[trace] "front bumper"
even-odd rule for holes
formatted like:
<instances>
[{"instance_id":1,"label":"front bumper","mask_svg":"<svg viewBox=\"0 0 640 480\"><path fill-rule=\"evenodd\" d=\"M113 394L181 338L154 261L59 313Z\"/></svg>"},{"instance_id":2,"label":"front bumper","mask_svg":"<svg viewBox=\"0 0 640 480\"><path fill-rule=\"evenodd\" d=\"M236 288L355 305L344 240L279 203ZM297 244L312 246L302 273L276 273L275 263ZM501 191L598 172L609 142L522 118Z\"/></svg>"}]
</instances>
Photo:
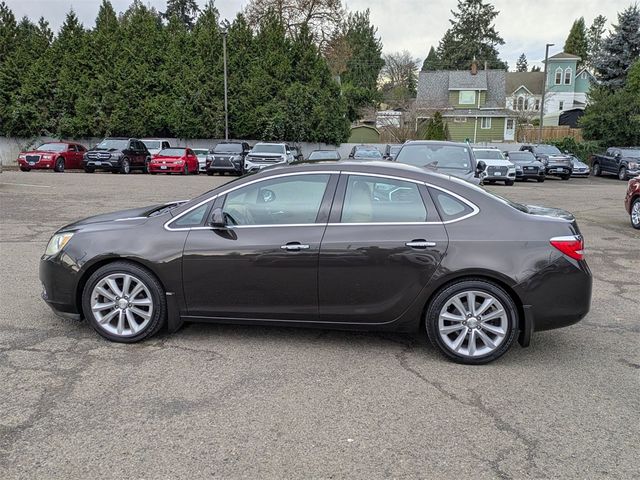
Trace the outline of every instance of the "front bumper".
<instances>
[{"instance_id":1,"label":"front bumper","mask_svg":"<svg viewBox=\"0 0 640 480\"><path fill-rule=\"evenodd\" d=\"M184 164L158 164L150 163L148 169L150 173L182 173L184 170Z\"/></svg>"},{"instance_id":2,"label":"front bumper","mask_svg":"<svg viewBox=\"0 0 640 480\"><path fill-rule=\"evenodd\" d=\"M629 180L635 177L640 175L640 168L638 169L632 169L634 170L629 169L627 170L626 175L626 179Z\"/></svg>"},{"instance_id":3,"label":"front bumper","mask_svg":"<svg viewBox=\"0 0 640 480\"><path fill-rule=\"evenodd\" d=\"M68 263L75 265L75 262L69 262L65 263L66 258L64 252L60 254L52 256L43 256L40 261L39 268L39 276L43 289L41 296L43 300L54 312L58 316L69 319L78 319L81 317L76 300L76 295L79 276Z\"/></svg>"},{"instance_id":4,"label":"front bumper","mask_svg":"<svg viewBox=\"0 0 640 480\"><path fill-rule=\"evenodd\" d=\"M55 164L54 160L45 160L41 159L36 162L29 162L23 159L18 159L18 163L19 167L31 169L49 169L54 168Z\"/></svg>"},{"instance_id":5,"label":"front bumper","mask_svg":"<svg viewBox=\"0 0 640 480\"><path fill-rule=\"evenodd\" d=\"M590 170L581 171L573 170L572 174L570 175L573 177L588 177L590 174Z\"/></svg>"},{"instance_id":6,"label":"front bumper","mask_svg":"<svg viewBox=\"0 0 640 480\"><path fill-rule=\"evenodd\" d=\"M516 174L516 179L518 180L531 179L541 179L545 178L545 175L544 170L540 170L536 171L517 171Z\"/></svg>"},{"instance_id":7,"label":"front bumper","mask_svg":"<svg viewBox=\"0 0 640 480\"><path fill-rule=\"evenodd\" d=\"M109 170L120 169L120 160L83 160L82 164L83 168L87 169L88 168L92 169Z\"/></svg>"},{"instance_id":8,"label":"front bumper","mask_svg":"<svg viewBox=\"0 0 640 480\"><path fill-rule=\"evenodd\" d=\"M514 171L509 171L506 176L504 175L495 175L487 174L487 175L483 177L483 181L512 181L516 179L516 172Z\"/></svg>"},{"instance_id":9,"label":"front bumper","mask_svg":"<svg viewBox=\"0 0 640 480\"><path fill-rule=\"evenodd\" d=\"M545 167L546 175L555 176L563 176L572 174L572 169L566 166L562 165L548 165Z\"/></svg>"}]
</instances>

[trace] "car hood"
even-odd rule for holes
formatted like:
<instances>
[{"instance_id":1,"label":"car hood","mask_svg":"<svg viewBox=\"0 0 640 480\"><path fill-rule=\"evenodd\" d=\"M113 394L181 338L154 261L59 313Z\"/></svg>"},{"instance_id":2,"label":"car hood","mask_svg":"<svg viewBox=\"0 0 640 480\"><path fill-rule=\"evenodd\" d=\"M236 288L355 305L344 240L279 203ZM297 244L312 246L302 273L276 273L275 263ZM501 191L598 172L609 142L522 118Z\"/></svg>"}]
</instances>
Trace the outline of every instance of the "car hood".
<instances>
[{"instance_id":1,"label":"car hood","mask_svg":"<svg viewBox=\"0 0 640 480\"><path fill-rule=\"evenodd\" d=\"M513 161L516 165L523 166L538 166L538 167L542 166L542 163L536 160L522 160L520 161Z\"/></svg>"},{"instance_id":2,"label":"car hood","mask_svg":"<svg viewBox=\"0 0 640 480\"><path fill-rule=\"evenodd\" d=\"M181 157L165 156L154 156L151 161L166 161L171 162L182 161L185 159Z\"/></svg>"},{"instance_id":3,"label":"car hood","mask_svg":"<svg viewBox=\"0 0 640 480\"><path fill-rule=\"evenodd\" d=\"M503 166L512 167L513 163L508 160L490 159L476 158L478 162L480 161L484 162L487 166Z\"/></svg>"},{"instance_id":4,"label":"car hood","mask_svg":"<svg viewBox=\"0 0 640 480\"><path fill-rule=\"evenodd\" d=\"M52 154L60 154L65 152L54 151L52 150L41 151L43 150L32 150L34 151L30 151L20 152L21 155L33 155Z\"/></svg>"},{"instance_id":5,"label":"car hood","mask_svg":"<svg viewBox=\"0 0 640 480\"><path fill-rule=\"evenodd\" d=\"M249 156L270 157L276 158L285 156L285 154L283 153L265 153L251 152L247 155Z\"/></svg>"}]
</instances>

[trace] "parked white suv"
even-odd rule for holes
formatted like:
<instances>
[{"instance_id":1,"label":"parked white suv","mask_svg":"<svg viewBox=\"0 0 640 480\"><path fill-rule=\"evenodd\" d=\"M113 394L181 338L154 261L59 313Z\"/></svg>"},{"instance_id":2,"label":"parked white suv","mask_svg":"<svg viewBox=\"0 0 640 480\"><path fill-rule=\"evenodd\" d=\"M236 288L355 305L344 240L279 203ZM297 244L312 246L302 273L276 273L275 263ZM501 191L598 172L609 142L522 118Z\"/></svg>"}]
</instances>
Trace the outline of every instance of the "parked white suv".
<instances>
[{"instance_id":1,"label":"parked white suv","mask_svg":"<svg viewBox=\"0 0 640 480\"><path fill-rule=\"evenodd\" d=\"M142 143L147 147L147 149L152 156L159 153L163 149L171 148L169 140L164 139L141 139Z\"/></svg>"},{"instance_id":2,"label":"parked white suv","mask_svg":"<svg viewBox=\"0 0 640 480\"><path fill-rule=\"evenodd\" d=\"M245 172L252 172L273 165L286 163L290 163L294 161L294 153L286 143L257 143L247 155L244 162L244 168Z\"/></svg>"},{"instance_id":3,"label":"parked white suv","mask_svg":"<svg viewBox=\"0 0 640 480\"><path fill-rule=\"evenodd\" d=\"M474 148L473 151L478 162L482 161L486 164L486 168L481 174L482 183L493 183L496 181L501 181L510 186L514 184L516 176L516 168L514 164L505 158L499 149L494 148Z\"/></svg>"}]
</instances>

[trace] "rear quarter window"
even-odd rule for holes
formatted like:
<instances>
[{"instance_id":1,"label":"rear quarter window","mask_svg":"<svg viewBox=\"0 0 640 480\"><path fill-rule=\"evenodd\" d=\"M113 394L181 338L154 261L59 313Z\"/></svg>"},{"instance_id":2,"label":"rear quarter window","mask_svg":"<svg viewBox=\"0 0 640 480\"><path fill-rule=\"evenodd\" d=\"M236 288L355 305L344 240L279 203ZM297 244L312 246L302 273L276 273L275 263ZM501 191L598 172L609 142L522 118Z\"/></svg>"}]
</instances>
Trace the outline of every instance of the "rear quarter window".
<instances>
[{"instance_id":1,"label":"rear quarter window","mask_svg":"<svg viewBox=\"0 0 640 480\"><path fill-rule=\"evenodd\" d=\"M474 209L469 204L454 196L441 190L433 188L428 189L443 222L460 219L473 213Z\"/></svg>"}]
</instances>

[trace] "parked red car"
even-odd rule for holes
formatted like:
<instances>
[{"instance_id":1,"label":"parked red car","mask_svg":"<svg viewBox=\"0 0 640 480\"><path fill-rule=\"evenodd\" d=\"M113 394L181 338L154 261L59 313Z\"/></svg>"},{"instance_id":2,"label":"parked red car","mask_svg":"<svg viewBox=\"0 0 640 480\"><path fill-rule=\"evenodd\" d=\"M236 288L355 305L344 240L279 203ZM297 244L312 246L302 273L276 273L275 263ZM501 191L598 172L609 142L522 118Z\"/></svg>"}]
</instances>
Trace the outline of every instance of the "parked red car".
<instances>
[{"instance_id":1,"label":"parked red car","mask_svg":"<svg viewBox=\"0 0 640 480\"><path fill-rule=\"evenodd\" d=\"M65 168L76 169L82 168L82 160L86 149L82 144L67 142L49 142L41 145L34 150L19 153L18 161L20 170L27 172L33 169L52 169L56 172L64 172Z\"/></svg>"},{"instance_id":2,"label":"parked red car","mask_svg":"<svg viewBox=\"0 0 640 480\"><path fill-rule=\"evenodd\" d=\"M191 173L194 174L199 174L199 166L198 159L192 149L180 147L174 147L170 148L165 148L153 156L149 164L149 173L153 174L160 173L180 173L186 175Z\"/></svg>"},{"instance_id":3,"label":"parked red car","mask_svg":"<svg viewBox=\"0 0 640 480\"><path fill-rule=\"evenodd\" d=\"M640 229L640 176L638 176L629 180L627 192L625 198L625 207L630 216L631 223L634 228Z\"/></svg>"}]
</instances>

